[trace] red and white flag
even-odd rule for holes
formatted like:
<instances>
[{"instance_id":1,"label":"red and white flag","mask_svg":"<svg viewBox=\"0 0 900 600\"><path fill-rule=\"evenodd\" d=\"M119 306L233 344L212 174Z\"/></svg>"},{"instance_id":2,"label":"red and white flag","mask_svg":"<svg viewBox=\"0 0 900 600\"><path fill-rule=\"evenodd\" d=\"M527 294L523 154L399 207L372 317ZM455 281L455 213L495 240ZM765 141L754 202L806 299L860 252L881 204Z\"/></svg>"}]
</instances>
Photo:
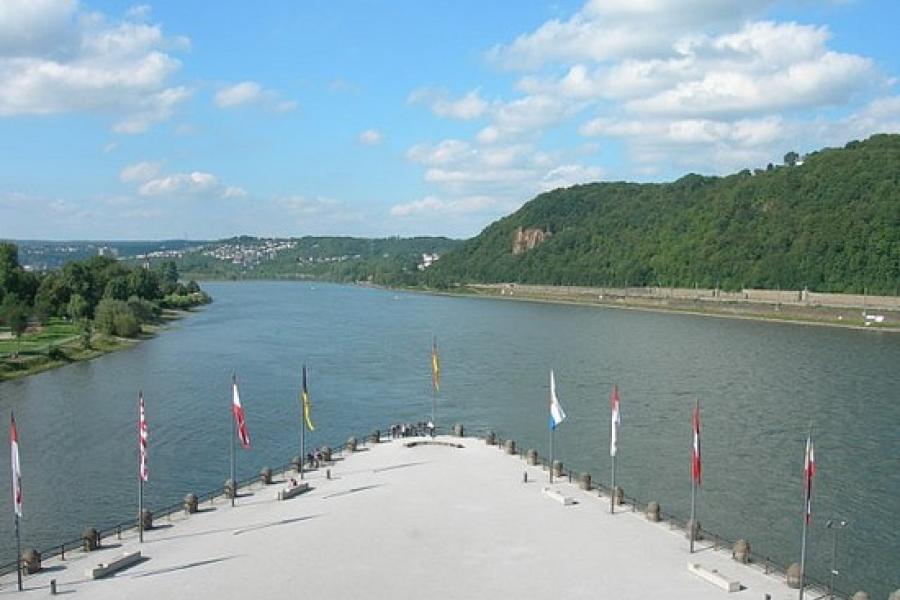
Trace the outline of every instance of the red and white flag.
<instances>
[{"instance_id":1,"label":"red and white flag","mask_svg":"<svg viewBox=\"0 0 900 600\"><path fill-rule=\"evenodd\" d=\"M614 385L611 395L610 401L611 403L611 428L610 451L610 456L615 458L617 451L618 431L618 427L620 423L619 398L616 385Z\"/></svg>"},{"instance_id":2,"label":"red and white flag","mask_svg":"<svg viewBox=\"0 0 900 600\"><path fill-rule=\"evenodd\" d=\"M139 471L139 476L142 481L147 482L149 476L147 463L148 453L148 428L145 413L145 406L142 392L139 392L139 460L140 464Z\"/></svg>"},{"instance_id":3,"label":"red and white flag","mask_svg":"<svg viewBox=\"0 0 900 600\"><path fill-rule=\"evenodd\" d=\"M245 420L245 414L240 399L236 379L233 379L233 402L232 409L237 427L237 434L243 448L248 450L250 446L250 439Z\"/></svg>"},{"instance_id":4,"label":"red and white flag","mask_svg":"<svg viewBox=\"0 0 900 600\"><path fill-rule=\"evenodd\" d=\"M806 523L809 524L811 517L811 503L813 479L816 471L813 442L811 436L807 440L805 454L804 477L805 513Z\"/></svg>"},{"instance_id":5,"label":"red and white flag","mask_svg":"<svg viewBox=\"0 0 900 600\"><path fill-rule=\"evenodd\" d=\"M21 475L19 455L18 436L16 424L14 417L11 412L10 438L11 454L12 488L15 514L19 517L23 517L23 504L21 484Z\"/></svg>"},{"instance_id":6,"label":"red and white flag","mask_svg":"<svg viewBox=\"0 0 900 600\"><path fill-rule=\"evenodd\" d=\"M700 417L699 402L697 402L693 410L692 417L693 440L692 451L692 479L700 486L702 482L702 477L701 473L702 469L701 454L700 431Z\"/></svg>"}]
</instances>

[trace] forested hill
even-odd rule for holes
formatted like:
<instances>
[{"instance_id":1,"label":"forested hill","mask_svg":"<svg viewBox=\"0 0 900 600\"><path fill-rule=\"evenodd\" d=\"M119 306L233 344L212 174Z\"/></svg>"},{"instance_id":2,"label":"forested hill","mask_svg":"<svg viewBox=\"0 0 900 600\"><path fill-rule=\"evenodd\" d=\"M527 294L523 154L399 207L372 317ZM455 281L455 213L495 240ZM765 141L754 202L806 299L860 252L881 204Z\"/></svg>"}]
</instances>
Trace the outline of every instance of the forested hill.
<instances>
[{"instance_id":1,"label":"forested hill","mask_svg":"<svg viewBox=\"0 0 900 600\"><path fill-rule=\"evenodd\" d=\"M571 285L654 285L738 289L746 287L896 294L900 279L900 135L876 135L865 141L812 153L794 166L786 165L720 177L689 175L668 184L598 183L543 193L445 256L425 273L426 284L439 287L461 282L511 282Z\"/></svg>"}]
</instances>

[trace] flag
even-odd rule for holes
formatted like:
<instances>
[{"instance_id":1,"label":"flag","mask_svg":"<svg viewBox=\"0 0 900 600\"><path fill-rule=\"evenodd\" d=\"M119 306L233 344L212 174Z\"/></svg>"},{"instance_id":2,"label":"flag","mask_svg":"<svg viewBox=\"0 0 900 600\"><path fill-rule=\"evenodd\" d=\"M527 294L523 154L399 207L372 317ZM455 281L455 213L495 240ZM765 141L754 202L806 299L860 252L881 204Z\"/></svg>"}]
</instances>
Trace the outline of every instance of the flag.
<instances>
[{"instance_id":1,"label":"flag","mask_svg":"<svg viewBox=\"0 0 900 600\"><path fill-rule=\"evenodd\" d=\"M10 438L11 450L12 492L13 490L14 509L16 516L23 517L23 504L21 484L21 475L19 455L18 437L16 423L13 415L11 412Z\"/></svg>"},{"instance_id":2,"label":"flag","mask_svg":"<svg viewBox=\"0 0 900 600\"><path fill-rule=\"evenodd\" d=\"M440 362L436 340L434 337L433 341L431 357L432 383L433 383L433 391L438 392L440 387Z\"/></svg>"},{"instance_id":3,"label":"flag","mask_svg":"<svg viewBox=\"0 0 900 600\"><path fill-rule=\"evenodd\" d=\"M811 517L811 508L812 484L816 469L815 465L814 450L813 442L811 436L807 440L805 455L805 463L804 468L805 480L804 484L805 502L805 513L806 523L809 524Z\"/></svg>"},{"instance_id":4,"label":"flag","mask_svg":"<svg viewBox=\"0 0 900 600\"><path fill-rule=\"evenodd\" d=\"M139 392L139 460L140 464L139 469L139 476L142 482L148 481L148 467L147 463L148 453L148 428L145 413L145 406L142 392Z\"/></svg>"},{"instance_id":5,"label":"flag","mask_svg":"<svg viewBox=\"0 0 900 600\"><path fill-rule=\"evenodd\" d=\"M305 363L302 367L302 404L303 420L305 421L305 425L309 431L314 431L315 428L311 420L311 406L307 382L307 372Z\"/></svg>"},{"instance_id":6,"label":"flag","mask_svg":"<svg viewBox=\"0 0 900 600\"><path fill-rule=\"evenodd\" d=\"M237 434L243 448L247 450L250 446L250 440L245 420L245 416L243 408L241 404L236 379L233 379L233 402L232 409L237 427Z\"/></svg>"},{"instance_id":7,"label":"flag","mask_svg":"<svg viewBox=\"0 0 900 600\"><path fill-rule=\"evenodd\" d=\"M616 385L614 385L610 399L611 405L611 429L610 452L610 457L615 457L617 452L618 431L618 427L620 423L619 398Z\"/></svg>"},{"instance_id":8,"label":"flag","mask_svg":"<svg viewBox=\"0 0 900 600\"><path fill-rule=\"evenodd\" d=\"M549 426L552 431L554 429L567 417L557 398L556 391L555 380L553 370L550 371L550 413Z\"/></svg>"},{"instance_id":9,"label":"flag","mask_svg":"<svg viewBox=\"0 0 900 600\"><path fill-rule=\"evenodd\" d=\"M693 410L692 417L693 440L692 451L692 479L700 486L702 482L701 469L702 465L701 460L700 429L700 417L699 402L697 402Z\"/></svg>"}]
</instances>

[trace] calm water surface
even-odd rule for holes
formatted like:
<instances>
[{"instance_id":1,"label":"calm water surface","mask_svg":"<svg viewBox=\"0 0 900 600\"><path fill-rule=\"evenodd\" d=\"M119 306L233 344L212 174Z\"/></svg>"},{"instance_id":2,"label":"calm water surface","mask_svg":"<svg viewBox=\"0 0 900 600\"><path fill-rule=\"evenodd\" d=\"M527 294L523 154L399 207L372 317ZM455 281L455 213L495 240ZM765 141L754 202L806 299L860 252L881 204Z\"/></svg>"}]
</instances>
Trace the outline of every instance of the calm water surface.
<instances>
[{"instance_id":1,"label":"calm water surface","mask_svg":"<svg viewBox=\"0 0 900 600\"><path fill-rule=\"evenodd\" d=\"M230 372L237 370L253 448L238 455L239 477L250 477L265 465L281 465L297 454L299 365L308 361L316 426L308 445L333 444L393 422L427 420L431 407L429 357L432 332L438 335L443 366L438 425L462 422L471 430L488 427L546 454L548 369L555 368L560 399L570 418L558 429L557 455L569 467L593 473L595 479L608 484L610 466L608 396L613 381L619 385L622 411L618 480L629 496L659 501L664 512L685 516L689 510L690 407L700 398L703 420L704 480L697 508L703 527L731 539L746 538L757 551L784 565L799 559L804 441L811 422L815 425L818 466L809 565L812 576L827 578L832 540L823 523L831 517L849 521L838 546L839 588L884 598L900 581L900 335L598 308L429 296L323 284L257 282L206 284L216 303L182 320L166 332L131 349L22 380L0 384L0 409L15 410L20 431L25 507L22 545L42 548L79 536L86 525L108 526L136 513L136 394L143 388L150 422L150 474L145 496L151 509L177 502L188 492L200 493L221 485L228 474ZM0 560L13 560L12 516L0 528ZM9 476L2 476L0 493L10 498Z\"/></svg>"}]
</instances>

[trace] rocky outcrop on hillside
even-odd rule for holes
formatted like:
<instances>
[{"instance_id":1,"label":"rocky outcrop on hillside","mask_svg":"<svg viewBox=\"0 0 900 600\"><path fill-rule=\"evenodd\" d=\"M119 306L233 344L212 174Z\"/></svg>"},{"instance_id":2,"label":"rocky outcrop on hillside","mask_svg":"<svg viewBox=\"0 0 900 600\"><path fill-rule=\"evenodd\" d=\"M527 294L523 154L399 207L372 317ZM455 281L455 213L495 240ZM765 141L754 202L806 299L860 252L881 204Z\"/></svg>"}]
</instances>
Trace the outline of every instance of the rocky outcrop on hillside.
<instances>
[{"instance_id":1,"label":"rocky outcrop on hillside","mask_svg":"<svg viewBox=\"0 0 900 600\"><path fill-rule=\"evenodd\" d=\"M549 238L552 233L535 228L524 229L520 227L516 230L512 246L512 255L518 255L532 249Z\"/></svg>"}]
</instances>

